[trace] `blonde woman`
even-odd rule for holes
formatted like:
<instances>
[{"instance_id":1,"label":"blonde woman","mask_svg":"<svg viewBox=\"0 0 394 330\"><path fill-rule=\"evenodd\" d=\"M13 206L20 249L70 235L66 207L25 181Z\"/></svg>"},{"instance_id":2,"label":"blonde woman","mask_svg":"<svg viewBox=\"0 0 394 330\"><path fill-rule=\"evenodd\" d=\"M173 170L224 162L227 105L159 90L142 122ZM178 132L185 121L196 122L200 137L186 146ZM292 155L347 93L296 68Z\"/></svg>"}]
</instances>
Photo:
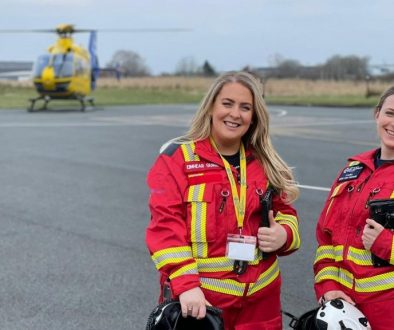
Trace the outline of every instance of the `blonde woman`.
<instances>
[{"instance_id":1,"label":"blonde woman","mask_svg":"<svg viewBox=\"0 0 394 330\"><path fill-rule=\"evenodd\" d=\"M280 290L281 282L277 256L290 254L300 247L297 215L291 204L298 196L298 191L291 171L272 146L269 135L269 118L262 94L262 86L254 76L245 72L228 72L217 78L203 100L186 135L173 141L160 154L149 172L147 181L151 192L149 203L151 214L151 221L147 229L146 241L153 260L161 275L161 283L163 287L169 283L173 297L180 299L183 317L204 318L207 306L211 304L222 309L226 330L269 329L282 329L280 307ZM275 191L269 216L269 227L262 227L262 198L269 187Z\"/></svg>"}]
</instances>

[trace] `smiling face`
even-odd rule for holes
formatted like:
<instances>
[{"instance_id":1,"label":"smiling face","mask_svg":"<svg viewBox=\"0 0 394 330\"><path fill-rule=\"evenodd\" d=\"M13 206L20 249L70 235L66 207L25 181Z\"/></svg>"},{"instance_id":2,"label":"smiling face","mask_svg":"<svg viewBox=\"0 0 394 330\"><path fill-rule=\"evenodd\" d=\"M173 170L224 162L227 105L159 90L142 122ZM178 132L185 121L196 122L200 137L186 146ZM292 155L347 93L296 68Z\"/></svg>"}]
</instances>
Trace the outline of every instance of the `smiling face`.
<instances>
[{"instance_id":1,"label":"smiling face","mask_svg":"<svg viewBox=\"0 0 394 330\"><path fill-rule=\"evenodd\" d=\"M383 104L381 108L375 115L375 119L377 127L377 132L380 138L381 144L381 159L394 159L394 95L390 95L392 96L387 97Z\"/></svg>"},{"instance_id":2,"label":"smiling face","mask_svg":"<svg viewBox=\"0 0 394 330\"><path fill-rule=\"evenodd\" d=\"M219 150L222 154L227 155L235 154L239 149L242 136L246 133L251 125L254 111L253 106L253 96L251 91L243 85L237 82L231 82L224 85L214 101L211 112L212 118L211 134L216 143Z\"/></svg>"}]
</instances>

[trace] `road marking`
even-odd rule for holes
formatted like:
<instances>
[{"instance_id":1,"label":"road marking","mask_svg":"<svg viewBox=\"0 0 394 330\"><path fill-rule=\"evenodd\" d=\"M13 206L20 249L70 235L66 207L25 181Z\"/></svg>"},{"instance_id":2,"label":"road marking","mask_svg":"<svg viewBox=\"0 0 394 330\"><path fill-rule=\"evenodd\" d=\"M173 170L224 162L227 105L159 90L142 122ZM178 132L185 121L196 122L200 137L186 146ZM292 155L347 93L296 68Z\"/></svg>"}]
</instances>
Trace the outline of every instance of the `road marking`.
<instances>
[{"instance_id":1,"label":"road marking","mask_svg":"<svg viewBox=\"0 0 394 330\"><path fill-rule=\"evenodd\" d=\"M329 191L332 189L325 187L314 186L306 185L299 185L297 186L303 189L313 190L324 191Z\"/></svg>"}]
</instances>

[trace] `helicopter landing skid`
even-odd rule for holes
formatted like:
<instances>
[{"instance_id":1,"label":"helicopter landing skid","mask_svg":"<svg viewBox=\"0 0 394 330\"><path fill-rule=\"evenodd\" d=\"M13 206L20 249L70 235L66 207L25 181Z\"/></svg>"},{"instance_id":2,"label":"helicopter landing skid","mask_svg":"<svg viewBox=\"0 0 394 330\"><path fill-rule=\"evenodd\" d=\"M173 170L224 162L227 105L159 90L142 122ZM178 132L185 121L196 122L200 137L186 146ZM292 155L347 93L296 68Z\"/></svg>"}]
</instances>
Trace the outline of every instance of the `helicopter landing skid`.
<instances>
[{"instance_id":1,"label":"helicopter landing skid","mask_svg":"<svg viewBox=\"0 0 394 330\"><path fill-rule=\"evenodd\" d=\"M30 105L26 111L31 112L35 111L34 107L36 102L36 101L43 100L44 102L43 106L38 110L47 110L47 107L48 103L53 99L49 96L48 95L44 96L39 96L35 98L31 98L29 99L30 103ZM76 99L80 102L81 106L80 110L81 112L85 111L86 107L86 103L90 103L90 106L94 107L94 98L89 96L76 96L75 99Z\"/></svg>"},{"instance_id":2,"label":"helicopter landing skid","mask_svg":"<svg viewBox=\"0 0 394 330\"><path fill-rule=\"evenodd\" d=\"M35 110L34 108L36 101L43 100L44 100L44 103L41 109L44 110L46 110L49 102L51 100L49 96L39 96L35 98L30 98L29 101L31 102L30 105L27 110L29 112L33 112Z\"/></svg>"},{"instance_id":3,"label":"helicopter landing skid","mask_svg":"<svg viewBox=\"0 0 394 330\"><path fill-rule=\"evenodd\" d=\"M78 97L76 98L80 101L81 105L80 111L82 112L85 111L86 107L86 103L88 102L93 108L94 106L94 98L92 97L86 96L84 97Z\"/></svg>"}]
</instances>

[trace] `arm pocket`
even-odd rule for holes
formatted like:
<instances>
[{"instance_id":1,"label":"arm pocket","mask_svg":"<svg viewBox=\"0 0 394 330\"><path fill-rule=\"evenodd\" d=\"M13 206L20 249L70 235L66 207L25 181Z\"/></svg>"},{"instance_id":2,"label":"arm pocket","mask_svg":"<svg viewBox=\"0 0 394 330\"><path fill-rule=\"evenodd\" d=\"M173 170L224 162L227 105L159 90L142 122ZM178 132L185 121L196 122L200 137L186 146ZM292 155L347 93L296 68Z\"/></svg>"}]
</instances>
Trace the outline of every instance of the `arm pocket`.
<instances>
[{"instance_id":1,"label":"arm pocket","mask_svg":"<svg viewBox=\"0 0 394 330\"><path fill-rule=\"evenodd\" d=\"M346 213L345 207L345 203L343 203L343 198L345 193L351 193L354 189L353 183L348 181L339 184L335 187L330 196L328 200L328 206L325 213L325 219L323 223L323 230L331 232L336 225L338 220Z\"/></svg>"},{"instance_id":2,"label":"arm pocket","mask_svg":"<svg viewBox=\"0 0 394 330\"><path fill-rule=\"evenodd\" d=\"M209 184L204 183L202 184L192 185L187 188L185 195L185 200L187 203L187 240L192 243L207 243L215 240L216 236L216 221L214 204L213 199L213 187Z\"/></svg>"}]
</instances>

